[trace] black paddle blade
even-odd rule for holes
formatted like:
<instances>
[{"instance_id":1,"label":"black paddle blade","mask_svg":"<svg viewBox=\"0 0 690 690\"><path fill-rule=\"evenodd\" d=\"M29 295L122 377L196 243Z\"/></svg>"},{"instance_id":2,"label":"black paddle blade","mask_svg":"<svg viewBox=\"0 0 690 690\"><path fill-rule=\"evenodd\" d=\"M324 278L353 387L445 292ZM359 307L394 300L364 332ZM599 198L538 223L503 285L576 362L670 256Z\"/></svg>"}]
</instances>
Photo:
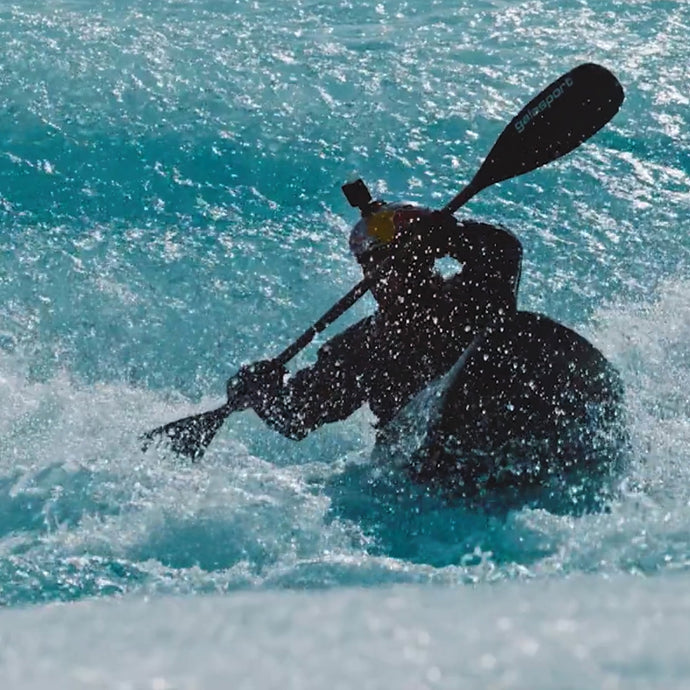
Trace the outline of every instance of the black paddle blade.
<instances>
[{"instance_id":1,"label":"black paddle blade","mask_svg":"<svg viewBox=\"0 0 690 690\"><path fill-rule=\"evenodd\" d=\"M139 440L142 441L142 450L146 451L152 444L164 443L176 453L189 458L194 462L200 459L232 409L227 404L222 407L208 412L184 418L157 428L142 435Z\"/></svg>"},{"instance_id":2,"label":"black paddle blade","mask_svg":"<svg viewBox=\"0 0 690 690\"><path fill-rule=\"evenodd\" d=\"M602 66L586 62L565 74L551 84L525 106L512 120L497 140L481 167L468 187L451 201L446 208L452 213L475 194L490 185L529 172L570 152L606 125L618 111L624 99L623 88L613 74Z\"/></svg>"}]
</instances>

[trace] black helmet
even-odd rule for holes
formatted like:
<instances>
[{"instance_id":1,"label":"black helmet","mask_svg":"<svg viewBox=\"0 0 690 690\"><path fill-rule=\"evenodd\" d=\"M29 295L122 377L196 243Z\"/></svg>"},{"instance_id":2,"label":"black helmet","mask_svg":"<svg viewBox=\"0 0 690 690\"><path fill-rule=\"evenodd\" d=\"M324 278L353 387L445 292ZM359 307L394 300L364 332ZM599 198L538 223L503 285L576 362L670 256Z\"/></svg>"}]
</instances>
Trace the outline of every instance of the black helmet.
<instances>
[{"instance_id":1,"label":"black helmet","mask_svg":"<svg viewBox=\"0 0 690 690\"><path fill-rule=\"evenodd\" d=\"M361 218L354 226L351 231L349 241L350 249L360 264L369 256L386 247L392 243L404 229L419 222L422 218L431 214L431 209L405 202L397 202L388 204L382 204L373 212Z\"/></svg>"}]
</instances>

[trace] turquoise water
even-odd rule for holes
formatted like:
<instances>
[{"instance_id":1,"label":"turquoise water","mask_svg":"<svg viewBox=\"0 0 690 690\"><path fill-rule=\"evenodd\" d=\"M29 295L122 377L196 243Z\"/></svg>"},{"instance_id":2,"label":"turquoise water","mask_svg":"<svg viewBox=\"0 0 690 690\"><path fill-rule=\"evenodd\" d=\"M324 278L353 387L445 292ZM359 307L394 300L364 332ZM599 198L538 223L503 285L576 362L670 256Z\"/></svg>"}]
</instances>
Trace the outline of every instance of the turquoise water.
<instances>
[{"instance_id":1,"label":"turquoise water","mask_svg":"<svg viewBox=\"0 0 690 690\"><path fill-rule=\"evenodd\" d=\"M202 593L254 588L314 588L397 583L465 583L588 575L639 574L685 573L689 562L690 380L690 240L684 225L690 201L688 37L690 6L683 1L343 2L116 1L43 0L0 7L0 393L0 602L9 605L135 593ZM347 252L347 231L357 217L340 193L340 184L361 175L378 194L441 206L469 181L505 124L527 100L562 73L587 60L604 64L616 74L627 92L622 110L607 128L562 161L483 192L457 215L503 223L517 233L526 249L520 307L548 314L587 336L619 367L625 381L636 460L610 513L576 518L523 509L499 521L425 499L405 483L371 487L372 416L366 410L297 444L270 433L251 412L232 416L200 465L140 451L135 436L151 427L222 403L225 380L243 363L278 353L361 277ZM371 311L374 304L366 297L317 342ZM312 361L314 346L296 358L295 367Z\"/></svg>"}]
</instances>

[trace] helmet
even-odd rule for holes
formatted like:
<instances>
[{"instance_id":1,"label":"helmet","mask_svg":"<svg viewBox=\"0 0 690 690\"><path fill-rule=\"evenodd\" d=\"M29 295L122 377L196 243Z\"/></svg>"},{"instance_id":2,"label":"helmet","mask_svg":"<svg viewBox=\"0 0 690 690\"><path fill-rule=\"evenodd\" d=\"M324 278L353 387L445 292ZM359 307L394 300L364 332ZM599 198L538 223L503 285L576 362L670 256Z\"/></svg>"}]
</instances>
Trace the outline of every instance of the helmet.
<instances>
[{"instance_id":1,"label":"helmet","mask_svg":"<svg viewBox=\"0 0 690 690\"><path fill-rule=\"evenodd\" d=\"M404 202L397 202L389 204L382 204L371 214L361 218L352 229L349 240L350 250L360 263L377 250L387 247L406 228L418 222L423 217L430 215L432 211L428 208Z\"/></svg>"}]
</instances>

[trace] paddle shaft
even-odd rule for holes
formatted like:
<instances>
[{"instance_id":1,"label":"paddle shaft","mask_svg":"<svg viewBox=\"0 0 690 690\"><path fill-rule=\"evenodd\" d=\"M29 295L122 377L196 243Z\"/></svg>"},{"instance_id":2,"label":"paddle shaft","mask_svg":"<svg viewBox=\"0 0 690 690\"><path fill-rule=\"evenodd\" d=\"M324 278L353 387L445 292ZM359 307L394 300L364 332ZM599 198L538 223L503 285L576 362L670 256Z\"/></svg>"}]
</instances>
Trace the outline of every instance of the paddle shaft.
<instances>
[{"instance_id":1,"label":"paddle shaft","mask_svg":"<svg viewBox=\"0 0 690 690\"><path fill-rule=\"evenodd\" d=\"M319 319L307 329L291 344L275 357L273 361L281 365L285 365L310 343L316 335L324 330L337 319L364 295L369 289L377 274L365 278L358 283Z\"/></svg>"},{"instance_id":2,"label":"paddle shaft","mask_svg":"<svg viewBox=\"0 0 690 690\"><path fill-rule=\"evenodd\" d=\"M482 188L477 185L475 181L479 173L477 174L470 184L464 188L444 207L443 211L447 213L452 214L456 211L478 193Z\"/></svg>"}]
</instances>

